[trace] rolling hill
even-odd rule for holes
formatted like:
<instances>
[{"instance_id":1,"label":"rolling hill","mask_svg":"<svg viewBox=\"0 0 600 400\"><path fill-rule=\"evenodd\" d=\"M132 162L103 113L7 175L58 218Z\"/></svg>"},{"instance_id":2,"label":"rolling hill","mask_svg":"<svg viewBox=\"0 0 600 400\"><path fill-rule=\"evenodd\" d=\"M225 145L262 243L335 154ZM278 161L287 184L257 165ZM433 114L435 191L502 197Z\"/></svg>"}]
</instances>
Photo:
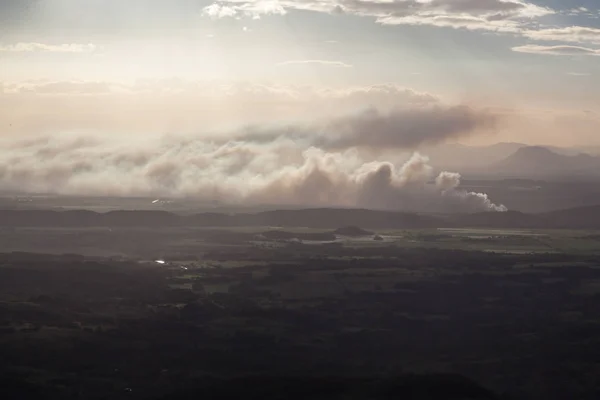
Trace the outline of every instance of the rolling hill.
<instances>
[{"instance_id":1,"label":"rolling hill","mask_svg":"<svg viewBox=\"0 0 600 400\"><path fill-rule=\"evenodd\" d=\"M505 212L487 212L468 214L428 215L400 212L389 212L361 209L326 209L280 210L255 213L228 214L222 213L202 213L191 215L182 215L161 211L113 211L105 213L86 211L0 210L0 228L36 227L69 227L73 228L92 227L142 227L156 229L174 227L232 227L236 226L253 227L302 227L324 229L333 229L346 226L355 226L364 229L426 229L447 227L516 228L547 229L600 229L600 205L536 214L513 211Z\"/></svg>"}]
</instances>

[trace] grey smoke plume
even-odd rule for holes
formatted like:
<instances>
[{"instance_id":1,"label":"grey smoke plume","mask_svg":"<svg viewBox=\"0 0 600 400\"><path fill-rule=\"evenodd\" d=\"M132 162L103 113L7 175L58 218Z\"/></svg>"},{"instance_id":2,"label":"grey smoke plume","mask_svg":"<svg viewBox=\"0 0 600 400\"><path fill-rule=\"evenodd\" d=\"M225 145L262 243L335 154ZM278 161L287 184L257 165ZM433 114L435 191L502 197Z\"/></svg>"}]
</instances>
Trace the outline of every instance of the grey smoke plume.
<instances>
[{"instance_id":1,"label":"grey smoke plume","mask_svg":"<svg viewBox=\"0 0 600 400\"><path fill-rule=\"evenodd\" d=\"M475 110L466 106L443 107L439 105L419 108L398 109L385 113L372 109L358 115L333 121L328 128L327 132L334 132L321 137L317 145L330 149L342 149L355 146L378 148L414 148L423 144L437 143L447 139L460 137L471 134L478 129L494 128L495 116L485 111Z\"/></svg>"},{"instance_id":2,"label":"grey smoke plume","mask_svg":"<svg viewBox=\"0 0 600 400\"><path fill-rule=\"evenodd\" d=\"M460 175L443 171L436 179L427 158L415 153L407 162L398 166L388 162L362 160L357 150L352 148L341 151L330 151L315 147L304 148L288 138L280 138L268 143L233 141L213 143L201 139L168 137L149 137L143 139L64 136L5 142L0 146L0 190L45 193L126 196L184 197L205 200L218 200L231 203L262 203L313 206L339 206L418 211L505 211L505 207L491 202L484 194L468 193L459 189Z\"/></svg>"},{"instance_id":3,"label":"grey smoke plume","mask_svg":"<svg viewBox=\"0 0 600 400\"><path fill-rule=\"evenodd\" d=\"M341 150L353 147L376 149L412 149L425 144L435 144L445 140L458 138L474 134L478 131L494 129L497 119L496 115L484 110L476 110L467 106L453 106L449 107L436 104L419 107L399 108L383 111L372 108L357 114L332 119L323 123L310 126L302 126L296 125L267 130L263 128L249 128L244 132L235 136L236 140L266 143L279 138L286 138L327 150Z\"/></svg>"}]
</instances>

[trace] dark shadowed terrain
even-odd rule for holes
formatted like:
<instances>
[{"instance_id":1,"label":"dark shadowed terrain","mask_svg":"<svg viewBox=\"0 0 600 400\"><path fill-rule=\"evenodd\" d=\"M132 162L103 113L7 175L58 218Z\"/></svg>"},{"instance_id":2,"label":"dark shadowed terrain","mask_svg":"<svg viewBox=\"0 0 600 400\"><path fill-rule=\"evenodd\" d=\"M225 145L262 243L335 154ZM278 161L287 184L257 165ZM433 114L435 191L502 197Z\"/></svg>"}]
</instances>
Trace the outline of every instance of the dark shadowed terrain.
<instances>
[{"instance_id":1,"label":"dark shadowed terrain","mask_svg":"<svg viewBox=\"0 0 600 400\"><path fill-rule=\"evenodd\" d=\"M454 214L422 214L404 212L378 211L363 209L330 209L324 208L266 211L254 213L245 212L237 213L209 212L182 214L161 210L95 212L86 210L49 210L27 209L0 210L0 226L7 228L42 227L69 228L103 227L107 228L128 227L152 227L156 228L183 227L206 228L211 227L299 227L324 229L337 227L356 226L367 228L396 229L471 227L504 228L517 227L536 229L600 229L600 206L588 206L541 213L524 213L519 211Z\"/></svg>"},{"instance_id":2,"label":"dark shadowed terrain","mask_svg":"<svg viewBox=\"0 0 600 400\"><path fill-rule=\"evenodd\" d=\"M546 214L494 213L449 216L375 212L366 210L305 210L236 214L205 213L186 216L164 212L3 211L0 221L0 382L5 398L92 399L292 398L363 399L386 398L419 399L595 399L599 397L600 313L596 306L600 295L600 241L595 207Z\"/></svg>"}]
</instances>

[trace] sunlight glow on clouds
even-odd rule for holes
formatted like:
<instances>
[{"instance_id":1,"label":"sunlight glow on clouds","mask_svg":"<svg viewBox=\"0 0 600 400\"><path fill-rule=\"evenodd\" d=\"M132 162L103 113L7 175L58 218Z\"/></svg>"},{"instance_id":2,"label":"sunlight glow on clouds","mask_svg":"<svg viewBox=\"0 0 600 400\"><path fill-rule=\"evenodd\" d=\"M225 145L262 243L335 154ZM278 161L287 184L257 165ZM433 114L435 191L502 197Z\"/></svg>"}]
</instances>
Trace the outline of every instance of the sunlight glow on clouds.
<instances>
[{"instance_id":1,"label":"sunlight glow on clouds","mask_svg":"<svg viewBox=\"0 0 600 400\"><path fill-rule=\"evenodd\" d=\"M217 0L166 1L156 0L101 0L85 2L73 0L44 0L0 2L0 54L5 82L0 82L0 96L9 109L24 117L45 109L49 120L54 101L89 102L84 115L99 115L103 109L91 107L92 100L103 96L132 109L131 118L121 117L134 125L147 114L160 114L162 106L170 110L169 123L179 127L186 118L200 125L202 119L186 117L200 109L213 120L209 108L218 103L225 121L243 121L230 115L245 112L244 117L262 115L278 117L280 108L299 110L304 116L348 107L355 108L394 102L400 87L416 87L422 92L437 93L457 104L464 102L521 107L572 107L578 109L596 109L600 101L600 83L589 79L554 79L574 70L598 75L600 46L600 21L592 17L600 14L593 1L525 0ZM263 110L253 114L254 101L265 102L277 112ZM169 84L156 84L160 79L176 78ZM9 102L23 103L23 109L15 109ZM183 110L173 110L166 97ZM71 113L66 105L58 112ZM18 16L19 24L9 22ZM249 82L244 87L235 81ZM98 117L100 126L107 122Z\"/></svg>"},{"instance_id":2,"label":"sunlight glow on clouds","mask_svg":"<svg viewBox=\"0 0 600 400\"><path fill-rule=\"evenodd\" d=\"M299 120L310 123L322 118L332 118L337 115L351 113L370 108L384 111L399 108L419 108L441 105L442 101L438 96L395 85L360 86L343 88L279 85L268 85L246 82L231 84L206 81L169 80L141 80L132 84L95 81L44 81L5 83L0 84L0 120L9 121L12 126L10 131L4 131L5 135L37 134L48 131L85 131L146 133L170 131L183 132L212 129L219 126L244 126L248 124L273 124Z\"/></svg>"}]
</instances>

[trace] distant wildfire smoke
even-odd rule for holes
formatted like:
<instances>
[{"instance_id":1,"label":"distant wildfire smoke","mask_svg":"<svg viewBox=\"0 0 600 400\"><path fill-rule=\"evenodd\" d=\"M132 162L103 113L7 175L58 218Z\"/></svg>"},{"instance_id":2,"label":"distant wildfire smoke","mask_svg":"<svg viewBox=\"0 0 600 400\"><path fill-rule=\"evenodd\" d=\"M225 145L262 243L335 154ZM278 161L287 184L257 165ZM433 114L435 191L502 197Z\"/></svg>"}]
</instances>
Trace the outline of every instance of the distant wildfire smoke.
<instances>
[{"instance_id":1,"label":"distant wildfire smoke","mask_svg":"<svg viewBox=\"0 0 600 400\"><path fill-rule=\"evenodd\" d=\"M152 137L128 139L86 136L61 135L25 140L5 140L0 146L0 190L88 195L188 197L234 203L261 203L315 206L339 206L418 211L506 211L505 207L491 202L485 194L469 193L459 189L460 174L444 172L435 177L427 158L415 153L404 165L396 166L388 162L364 160L357 147L410 148L424 142L439 141L445 138L466 134L490 121L486 116L467 109L451 110L432 109L411 114L405 111L384 115L374 112L335 121L313 134L308 127L264 130L250 129L234 135L215 137Z\"/></svg>"},{"instance_id":2,"label":"distant wildfire smoke","mask_svg":"<svg viewBox=\"0 0 600 400\"><path fill-rule=\"evenodd\" d=\"M448 107L437 104L421 107L397 108L384 112L372 108L357 114L332 119L324 123L310 126L292 126L268 130L263 127L257 129L249 128L244 132L235 136L237 140L247 142L267 143L279 138L286 138L307 143L316 147L328 150L341 150L354 147L377 149L404 149L415 148L423 144L435 144L451 138L458 138L471 135L479 130L494 128L497 118L494 114L483 110L476 110L466 106L454 106Z\"/></svg>"}]
</instances>

